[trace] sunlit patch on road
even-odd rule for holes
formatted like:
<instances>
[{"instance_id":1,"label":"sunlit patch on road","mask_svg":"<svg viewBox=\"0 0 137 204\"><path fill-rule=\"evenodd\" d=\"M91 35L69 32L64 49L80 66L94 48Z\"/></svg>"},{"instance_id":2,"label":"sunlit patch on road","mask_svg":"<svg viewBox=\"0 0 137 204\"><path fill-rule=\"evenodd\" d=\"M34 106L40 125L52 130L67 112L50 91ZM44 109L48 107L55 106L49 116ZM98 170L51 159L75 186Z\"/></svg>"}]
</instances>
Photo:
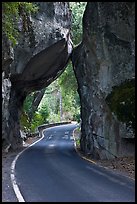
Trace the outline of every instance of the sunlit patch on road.
<instances>
[{"instance_id":1,"label":"sunlit patch on road","mask_svg":"<svg viewBox=\"0 0 137 204\"><path fill-rule=\"evenodd\" d=\"M49 140L53 138L53 135L50 135L48 138Z\"/></svg>"},{"instance_id":2,"label":"sunlit patch on road","mask_svg":"<svg viewBox=\"0 0 137 204\"><path fill-rule=\"evenodd\" d=\"M69 136L67 135L65 135L61 138L64 139L68 140L69 138Z\"/></svg>"},{"instance_id":3,"label":"sunlit patch on road","mask_svg":"<svg viewBox=\"0 0 137 204\"><path fill-rule=\"evenodd\" d=\"M68 135L69 133L69 131L67 131L66 130L65 135Z\"/></svg>"},{"instance_id":4,"label":"sunlit patch on road","mask_svg":"<svg viewBox=\"0 0 137 204\"><path fill-rule=\"evenodd\" d=\"M54 147L56 145L54 144L49 144L49 147Z\"/></svg>"}]
</instances>

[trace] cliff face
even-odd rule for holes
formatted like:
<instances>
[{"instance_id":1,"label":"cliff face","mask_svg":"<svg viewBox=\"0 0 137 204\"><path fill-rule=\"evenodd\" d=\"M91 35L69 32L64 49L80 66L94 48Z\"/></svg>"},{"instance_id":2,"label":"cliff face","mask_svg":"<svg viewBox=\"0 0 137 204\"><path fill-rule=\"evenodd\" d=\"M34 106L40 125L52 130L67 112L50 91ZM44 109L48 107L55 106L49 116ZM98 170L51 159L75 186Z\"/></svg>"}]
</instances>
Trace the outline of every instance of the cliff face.
<instances>
[{"instance_id":1,"label":"cliff face","mask_svg":"<svg viewBox=\"0 0 137 204\"><path fill-rule=\"evenodd\" d=\"M78 82L78 91L80 96L81 104L82 131L81 140L81 148L85 153L89 153L100 158L109 158L124 155L133 154L133 146L132 142L134 137L133 129L134 123L133 121L126 121L128 114L126 116L127 104L128 106L128 110L132 109L134 112L134 88L135 66L135 2L88 2L83 19L83 39L81 44L73 50L72 56L72 60L76 77ZM114 95L118 98L113 106L111 99ZM125 118L120 117L119 112L123 114L125 110ZM129 101L129 94L132 89L132 94ZM127 88L123 90L123 84ZM119 104L118 108L113 108L118 105ZM117 90L121 90L118 93Z\"/></svg>"},{"instance_id":2,"label":"cliff face","mask_svg":"<svg viewBox=\"0 0 137 204\"><path fill-rule=\"evenodd\" d=\"M2 37L3 48L2 53L2 61L3 65L2 70L3 87L2 104L2 117L3 125L2 123L3 134L2 138L6 145L8 144L14 149L18 148L22 144L22 140L20 137L20 128L19 121L20 115L25 97L31 92L37 90L41 89L47 86L63 72L68 62L70 55L72 51L72 46L69 34L70 33L71 19L71 14L69 8L68 2L36 2L37 6L39 7L38 11L35 15L31 16L27 16L24 21L20 20L19 24L20 36L18 43L12 50L10 44L4 35L4 33Z\"/></svg>"}]
</instances>

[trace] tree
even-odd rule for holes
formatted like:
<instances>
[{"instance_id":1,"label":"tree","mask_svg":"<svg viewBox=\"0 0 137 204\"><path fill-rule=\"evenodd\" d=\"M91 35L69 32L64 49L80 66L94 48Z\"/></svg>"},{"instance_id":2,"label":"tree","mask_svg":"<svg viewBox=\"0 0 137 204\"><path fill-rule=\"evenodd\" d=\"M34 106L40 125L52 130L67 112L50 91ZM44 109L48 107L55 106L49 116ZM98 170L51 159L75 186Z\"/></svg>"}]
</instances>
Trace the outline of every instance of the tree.
<instances>
[{"instance_id":1,"label":"tree","mask_svg":"<svg viewBox=\"0 0 137 204\"><path fill-rule=\"evenodd\" d=\"M72 39L74 44L75 45L79 44L82 39L82 20L84 12L87 2L70 2L70 7L72 11L72 33L71 31L72 35Z\"/></svg>"},{"instance_id":2,"label":"tree","mask_svg":"<svg viewBox=\"0 0 137 204\"><path fill-rule=\"evenodd\" d=\"M29 119L31 122L34 113L36 112L41 101L44 95L45 91L45 89L42 89L42 90L34 92L33 99L33 101L31 103L31 107L29 111Z\"/></svg>"},{"instance_id":3,"label":"tree","mask_svg":"<svg viewBox=\"0 0 137 204\"><path fill-rule=\"evenodd\" d=\"M47 104L43 104L39 109L38 112L42 117L42 123L48 123L49 112L48 105Z\"/></svg>"}]
</instances>

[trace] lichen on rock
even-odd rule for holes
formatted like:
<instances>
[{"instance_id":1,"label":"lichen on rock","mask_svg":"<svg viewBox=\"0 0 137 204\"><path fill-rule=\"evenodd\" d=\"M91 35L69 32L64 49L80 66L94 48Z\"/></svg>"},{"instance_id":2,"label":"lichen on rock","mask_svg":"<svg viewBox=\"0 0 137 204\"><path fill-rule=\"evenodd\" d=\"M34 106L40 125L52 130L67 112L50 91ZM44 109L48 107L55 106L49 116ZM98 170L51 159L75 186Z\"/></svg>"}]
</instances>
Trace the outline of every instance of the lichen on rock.
<instances>
[{"instance_id":1,"label":"lichen on rock","mask_svg":"<svg viewBox=\"0 0 137 204\"><path fill-rule=\"evenodd\" d=\"M106 97L107 104L108 104L112 112L117 116L118 120L124 123L126 123L126 127L128 128L132 128L132 129L135 135L135 81L133 80L128 80L126 81L120 85L115 87L113 87L113 91Z\"/></svg>"}]
</instances>

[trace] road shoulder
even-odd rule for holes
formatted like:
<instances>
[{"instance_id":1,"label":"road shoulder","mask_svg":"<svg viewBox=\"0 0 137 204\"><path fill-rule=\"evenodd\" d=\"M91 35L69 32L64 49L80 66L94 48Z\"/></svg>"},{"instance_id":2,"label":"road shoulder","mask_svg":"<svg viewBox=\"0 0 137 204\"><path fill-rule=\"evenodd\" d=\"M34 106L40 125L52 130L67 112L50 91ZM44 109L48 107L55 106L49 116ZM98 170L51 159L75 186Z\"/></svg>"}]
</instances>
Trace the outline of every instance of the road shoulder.
<instances>
[{"instance_id":1,"label":"road shoulder","mask_svg":"<svg viewBox=\"0 0 137 204\"><path fill-rule=\"evenodd\" d=\"M11 172L11 165L16 156L22 151L27 148L27 147L35 142L41 138L39 137L33 137L31 138L32 137L28 138L26 142L24 143L23 147L22 147L15 151L11 151L7 152L2 151L2 202L18 202L18 201L14 192L12 185L10 176Z\"/></svg>"},{"instance_id":2,"label":"road shoulder","mask_svg":"<svg viewBox=\"0 0 137 204\"><path fill-rule=\"evenodd\" d=\"M75 140L75 149L76 151L82 158L87 160L98 165L110 170L114 172L130 178L134 180L135 180L135 156L130 156L117 158L109 160L99 160L92 158L92 155L85 155L80 149L80 145L78 141L77 143L79 136L80 132L78 128L77 128L73 131L73 135Z\"/></svg>"}]
</instances>

